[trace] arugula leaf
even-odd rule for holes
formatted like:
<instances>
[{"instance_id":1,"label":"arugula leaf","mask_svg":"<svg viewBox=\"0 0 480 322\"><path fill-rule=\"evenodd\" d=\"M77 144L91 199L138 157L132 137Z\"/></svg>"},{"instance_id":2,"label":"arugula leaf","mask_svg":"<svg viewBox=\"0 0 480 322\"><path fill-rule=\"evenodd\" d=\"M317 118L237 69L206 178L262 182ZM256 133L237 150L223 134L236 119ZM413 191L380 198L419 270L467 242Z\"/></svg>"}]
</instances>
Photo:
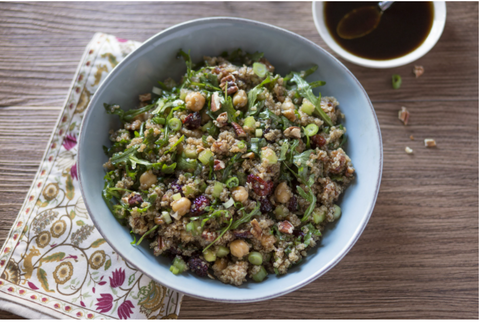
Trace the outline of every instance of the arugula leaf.
<instances>
[{"instance_id":1,"label":"arugula leaf","mask_svg":"<svg viewBox=\"0 0 480 322\"><path fill-rule=\"evenodd\" d=\"M288 140L285 140L283 144L282 145L280 153L280 158L279 156L278 161L285 161L286 159L286 155L288 151L290 144L289 146Z\"/></svg>"},{"instance_id":2,"label":"arugula leaf","mask_svg":"<svg viewBox=\"0 0 480 322\"><path fill-rule=\"evenodd\" d=\"M163 164L162 162L158 163L152 163L146 160L137 158L135 155L130 155L129 158L132 164L132 168L135 169L137 163L138 164L144 165L148 168L147 169L153 168L158 170L159 169L163 166Z\"/></svg>"},{"instance_id":3,"label":"arugula leaf","mask_svg":"<svg viewBox=\"0 0 480 322\"><path fill-rule=\"evenodd\" d=\"M327 83L324 81L316 81L309 83L309 85L312 89L320 86L323 86Z\"/></svg>"},{"instance_id":4,"label":"arugula leaf","mask_svg":"<svg viewBox=\"0 0 480 322\"><path fill-rule=\"evenodd\" d=\"M327 124L330 126L334 126L329 116L321 109L320 104L320 99L313 94L311 86L297 73L293 73L292 81L296 83L298 92L302 97L306 98L315 106L315 110L325 122Z\"/></svg>"},{"instance_id":5,"label":"arugula leaf","mask_svg":"<svg viewBox=\"0 0 480 322\"><path fill-rule=\"evenodd\" d=\"M310 159L310 155L315 151L312 150L307 150L300 154L295 155L293 158L293 163L297 165L298 166L306 166L306 162Z\"/></svg>"},{"instance_id":6,"label":"arugula leaf","mask_svg":"<svg viewBox=\"0 0 480 322\"><path fill-rule=\"evenodd\" d=\"M317 201L316 197L313 192L311 188L309 188L309 192L308 194L299 186L297 186L297 190L301 197L308 201L309 202L309 206L305 212L305 213L301 221L304 222L307 220L313 211L316 205L316 201Z\"/></svg>"},{"instance_id":7,"label":"arugula leaf","mask_svg":"<svg viewBox=\"0 0 480 322\"><path fill-rule=\"evenodd\" d=\"M153 232L158 228L158 225L156 225L153 227L148 231L142 235L142 236L136 244L136 246L140 245L143 240L145 236L147 236Z\"/></svg>"},{"instance_id":8,"label":"arugula leaf","mask_svg":"<svg viewBox=\"0 0 480 322\"><path fill-rule=\"evenodd\" d=\"M184 85L188 85L191 81L192 73L192 63L190 55L190 49L187 55L182 49L180 49L177 55L178 59L181 55L185 61L185 62L187 69L187 76L182 85L182 88Z\"/></svg>"},{"instance_id":9,"label":"arugula leaf","mask_svg":"<svg viewBox=\"0 0 480 322\"><path fill-rule=\"evenodd\" d=\"M270 83L276 81L278 77L272 79L269 74L266 79L249 91L247 95L248 101L248 110L245 116L255 115L261 110L257 107L257 111L253 111L252 109L256 102L257 98L258 95L263 91L262 87L265 85Z\"/></svg>"},{"instance_id":10,"label":"arugula leaf","mask_svg":"<svg viewBox=\"0 0 480 322\"><path fill-rule=\"evenodd\" d=\"M233 102L231 97L229 95L227 98L223 100L221 109L220 110L220 111L227 112L229 122L236 122L236 112L237 112L233 106Z\"/></svg>"},{"instance_id":11,"label":"arugula leaf","mask_svg":"<svg viewBox=\"0 0 480 322\"><path fill-rule=\"evenodd\" d=\"M318 69L318 65L314 65L303 73L303 78L305 78L312 74Z\"/></svg>"},{"instance_id":12,"label":"arugula leaf","mask_svg":"<svg viewBox=\"0 0 480 322\"><path fill-rule=\"evenodd\" d=\"M225 228L222 231L218 237L203 250L203 252L204 252L216 242L231 228L233 220L231 217L229 225Z\"/></svg>"},{"instance_id":13,"label":"arugula leaf","mask_svg":"<svg viewBox=\"0 0 480 322\"><path fill-rule=\"evenodd\" d=\"M152 109L155 105L156 104L151 104L138 109L132 109L127 111L123 111L118 105L104 103L104 107L107 113L119 116L121 121L124 123L127 122L131 122L134 118L135 117Z\"/></svg>"},{"instance_id":14,"label":"arugula leaf","mask_svg":"<svg viewBox=\"0 0 480 322\"><path fill-rule=\"evenodd\" d=\"M130 156L132 156L136 153L138 148L139 148L139 145L135 145L127 149L123 152L119 152L114 154L110 160L113 165L115 165L119 163L128 161L130 158Z\"/></svg>"},{"instance_id":15,"label":"arugula leaf","mask_svg":"<svg viewBox=\"0 0 480 322\"><path fill-rule=\"evenodd\" d=\"M240 162L242 161L241 157L242 153L237 153L229 162L227 167L224 169L221 180L220 181L224 183L225 183L228 178L229 174L235 163Z\"/></svg>"},{"instance_id":16,"label":"arugula leaf","mask_svg":"<svg viewBox=\"0 0 480 322\"><path fill-rule=\"evenodd\" d=\"M171 145L173 146L167 151L164 153L169 153L173 151L177 145L181 143L184 139L185 136L183 134L182 137L173 144L175 145Z\"/></svg>"},{"instance_id":17,"label":"arugula leaf","mask_svg":"<svg viewBox=\"0 0 480 322\"><path fill-rule=\"evenodd\" d=\"M235 229L239 227L241 225L250 221L251 218L259 214L260 212L260 204L258 201L257 204L250 214L247 214L243 213L243 216L239 219L234 222L231 228L231 229Z\"/></svg>"}]
</instances>

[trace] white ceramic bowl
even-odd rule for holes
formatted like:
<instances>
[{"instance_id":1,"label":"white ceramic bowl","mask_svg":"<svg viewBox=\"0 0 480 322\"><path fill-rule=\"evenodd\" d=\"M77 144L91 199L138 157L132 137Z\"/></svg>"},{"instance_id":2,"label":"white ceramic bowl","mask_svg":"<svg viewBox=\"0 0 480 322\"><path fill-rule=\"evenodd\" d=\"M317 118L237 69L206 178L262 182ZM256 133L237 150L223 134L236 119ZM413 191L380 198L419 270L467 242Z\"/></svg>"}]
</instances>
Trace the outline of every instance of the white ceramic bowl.
<instances>
[{"instance_id":1,"label":"white ceramic bowl","mask_svg":"<svg viewBox=\"0 0 480 322\"><path fill-rule=\"evenodd\" d=\"M274 26L253 21L235 18L206 18L180 24L163 31L148 40L119 64L107 77L96 92L85 115L81 129L78 158L79 181L86 206L97 228L111 246L126 260L153 279L166 286L191 296L209 300L229 302L248 302L264 300L279 296L295 290L314 280L326 272L342 259L355 243L366 226L374 207L380 184L382 170L383 154L380 130L372 104L362 86L346 67L331 55L312 42L291 32ZM198 277L188 272L177 276L169 272L170 260L163 256L155 257L148 246L149 241L144 241L140 247L133 247L130 243L132 238L127 227L121 225L110 212L101 197L105 171L101 165L108 160L103 151L102 145L110 146L108 130L119 125L117 117L105 113L102 103L117 103L126 109L135 104L138 94L149 92L158 80L163 80L168 77L179 79L186 69L183 60L175 59L178 49L191 50L193 63L200 61L203 55L218 55L225 50L230 51L239 48L249 52L262 51L275 67L276 71L283 75L292 70L302 70L317 64L320 68L308 80L324 80L328 83L321 88L322 94L334 96L339 100L341 109L346 117L344 122L349 138L346 149L356 169L356 179L347 190L340 203L343 213L341 218L327 229L320 245L309 251L308 257L300 264L295 266L284 276L271 275L261 283L248 282L239 287L223 284L216 280Z\"/></svg>"},{"instance_id":2,"label":"white ceramic bowl","mask_svg":"<svg viewBox=\"0 0 480 322\"><path fill-rule=\"evenodd\" d=\"M404 56L398 58L387 60L373 60L359 57L350 53L341 47L332 37L325 24L324 15L324 1L315 1L312 5L312 9L315 26L326 44L335 52L343 58L348 61L361 66L373 68L391 68L406 65L422 57L432 49L439 39L442 34L446 20L446 5L444 1L434 1L434 19L430 33L422 44L412 52Z\"/></svg>"}]
</instances>

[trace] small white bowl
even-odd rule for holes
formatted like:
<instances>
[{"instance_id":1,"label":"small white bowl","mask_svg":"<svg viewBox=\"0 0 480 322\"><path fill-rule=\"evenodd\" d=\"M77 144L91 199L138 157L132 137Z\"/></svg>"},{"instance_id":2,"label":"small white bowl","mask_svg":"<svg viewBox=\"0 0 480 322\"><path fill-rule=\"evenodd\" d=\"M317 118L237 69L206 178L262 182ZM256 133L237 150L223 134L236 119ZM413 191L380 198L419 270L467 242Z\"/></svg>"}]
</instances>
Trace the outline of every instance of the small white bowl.
<instances>
[{"instance_id":1,"label":"small white bowl","mask_svg":"<svg viewBox=\"0 0 480 322\"><path fill-rule=\"evenodd\" d=\"M372 68L392 68L408 64L420 58L432 49L439 39L442 34L446 20L446 5L444 1L434 1L434 20L429 34L425 41L416 49L412 52L404 56L398 58L387 60L374 60L362 58L354 55L343 49L332 37L325 24L324 15L324 1L314 1L312 7L313 16L315 25L320 35L328 46L335 52L343 58L348 61L361 66Z\"/></svg>"}]
</instances>

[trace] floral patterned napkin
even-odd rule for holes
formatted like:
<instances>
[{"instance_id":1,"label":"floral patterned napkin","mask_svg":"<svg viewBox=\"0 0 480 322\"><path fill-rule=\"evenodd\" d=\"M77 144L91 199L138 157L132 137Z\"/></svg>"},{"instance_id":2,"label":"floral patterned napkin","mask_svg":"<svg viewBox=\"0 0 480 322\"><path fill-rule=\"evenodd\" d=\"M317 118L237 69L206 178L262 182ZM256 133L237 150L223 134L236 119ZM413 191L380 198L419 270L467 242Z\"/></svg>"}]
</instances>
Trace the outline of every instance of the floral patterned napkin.
<instances>
[{"instance_id":1,"label":"floral patterned napkin","mask_svg":"<svg viewBox=\"0 0 480 322\"><path fill-rule=\"evenodd\" d=\"M121 39L113 36L97 33L87 47L77 71L63 110L51 138L42 162L22 208L0 253L0 308L28 318L135 319L177 318L183 295L156 283L123 260L104 240L91 221L79 189L76 164L77 140L81 122L90 98L103 80L115 65L141 44Z\"/></svg>"}]
</instances>

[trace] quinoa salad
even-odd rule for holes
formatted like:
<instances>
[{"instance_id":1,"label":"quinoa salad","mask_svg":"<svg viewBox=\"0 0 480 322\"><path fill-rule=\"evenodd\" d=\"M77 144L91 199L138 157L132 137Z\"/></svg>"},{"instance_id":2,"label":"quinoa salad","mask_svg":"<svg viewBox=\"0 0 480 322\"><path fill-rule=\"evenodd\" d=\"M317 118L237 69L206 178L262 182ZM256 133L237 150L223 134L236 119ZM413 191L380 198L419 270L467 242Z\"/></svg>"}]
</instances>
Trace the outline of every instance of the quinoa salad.
<instances>
[{"instance_id":1,"label":"quinoa salad","mask_svg":"<svg viewBox=\"0 0 480 322\"><path fill-rule=\"evenodd\" d=\"M110 131L111 147L103 147L109 159L104 165L106 172L103 198L113 214L131 229L134 247L147 239L155 256L168 256L173 261L170 270L175 275L191 272L201 277L207 277L238 286L250 279L260 283L270 274L285 275L291 267L300 263L310 248L320 243L325 226L341 217L341 209L335 202L353 179L355 170L349 157L342 148L347 140L346 129L340 122L343 116L334 97L316 96L311 90L326 83L320 80L309 82L305 80L318 66L281 76L275 73L275 67L260 53L248 54L239 49L216 57L203 56L203 62L193 65L189 53L180 50L177 58L185 60L187 71L178 83L170 78L158 83L151 92L139 95L138 106L121 109L119 105L104 104L107 113L117 115L123 124L120 129Z\"/></svg>"}]
</instances>

